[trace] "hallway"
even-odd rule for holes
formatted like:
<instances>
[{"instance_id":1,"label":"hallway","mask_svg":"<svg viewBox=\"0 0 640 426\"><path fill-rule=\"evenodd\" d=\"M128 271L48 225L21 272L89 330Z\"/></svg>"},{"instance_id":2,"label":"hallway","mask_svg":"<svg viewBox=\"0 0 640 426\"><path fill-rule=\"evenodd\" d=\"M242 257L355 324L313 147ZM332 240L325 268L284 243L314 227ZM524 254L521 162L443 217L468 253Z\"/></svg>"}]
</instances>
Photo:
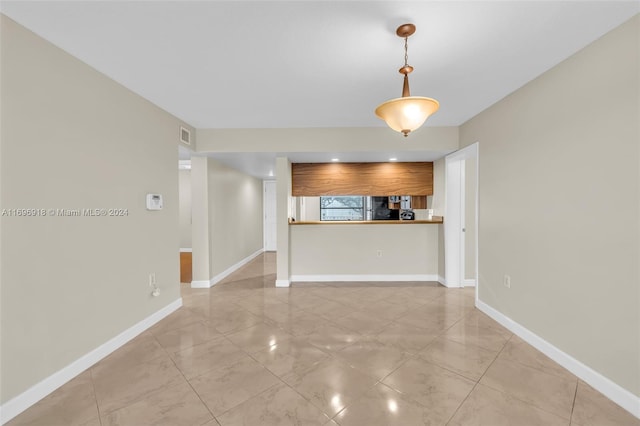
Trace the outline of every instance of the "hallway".
<instances>
[{"instance_id":1,"label":"hallway","mask_svg":"<svg viewBox=\"0 0 640 426\"><path fill-rule=\"evenodd\" d=\"M298 283L289 288L275 288L275 253L265 253L211 289L194 289L182 284L184 306L7 424L12 425L83 425L88 426L129 425L213 426L314 425L368 426L381 425L504 425L539 426L640 425L639 421L473 307L474 289L448 289L435 283Z\"/></svg>"}]
</instances>

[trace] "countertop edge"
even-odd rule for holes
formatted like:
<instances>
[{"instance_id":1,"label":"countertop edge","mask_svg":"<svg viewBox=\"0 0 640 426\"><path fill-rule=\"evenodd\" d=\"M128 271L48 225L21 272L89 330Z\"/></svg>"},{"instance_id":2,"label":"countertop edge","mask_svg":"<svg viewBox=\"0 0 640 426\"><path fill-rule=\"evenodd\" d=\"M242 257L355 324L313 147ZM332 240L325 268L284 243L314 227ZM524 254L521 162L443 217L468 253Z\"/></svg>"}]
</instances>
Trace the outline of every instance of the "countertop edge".
<instances>
[{"instance_id":1,"label":"countertop edge","mask_svg":"<svg viewBox=\"0 0 640 426\"><path fill-rule=\"evenodd\" d=\"M424 224L441 224L445 221L442 216L433 216L432 220L382 220L360 221L293 221L289 220L289 225L401 225Z\"/></svg>"}]
</instances>

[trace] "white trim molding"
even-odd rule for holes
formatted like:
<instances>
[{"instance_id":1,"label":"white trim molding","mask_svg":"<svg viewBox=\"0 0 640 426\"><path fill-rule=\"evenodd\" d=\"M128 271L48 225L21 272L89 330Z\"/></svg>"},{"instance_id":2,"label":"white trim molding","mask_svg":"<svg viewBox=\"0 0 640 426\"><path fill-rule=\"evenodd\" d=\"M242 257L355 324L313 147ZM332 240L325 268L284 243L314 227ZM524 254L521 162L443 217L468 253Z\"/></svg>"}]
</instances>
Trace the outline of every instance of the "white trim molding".
<instances>
[{"instance_id":1,"label":"white trim molding","mask_svg":"<svg viewBox=\"0 0 640 426\"><path fill-rule=\"evenodd\" d=\"M478 299L476 307L486 314L563 367L636 417L640 419L640 398L561 350L497 310Z\"/></svg>"},{"instance_id":2,"label":"white trim molding","mask_svg":"<svg viewBox=\"0 0 640 426\"><path fill-rule=\"evenodd\" d=\"M463 287L475 287L476 285L476 280L474 279L464 279L463 282Z\"/></svg>"},{"instance_id":3,"label":"white trim molding","mask_svg":"<svg viewBox=\"0 0 640 426\"><path fill-rule=\"evenodd\" d=\"M446 281L446 280L443 276L439 275L437 277L437 282L446 287L447 286Z\"/></svg>"},{"instance_id":4,"label":"white trim molding","mask_svg":"<svg viewBox=\"0 0 640 426\"><path fill-rule=\"evenodd\" d=\"M212 286L210 280L201 280L199 281L192 281L191 284L191 288L209 288Z\"/></svg>"},{"instance_id":5,"label":"white trim molding","mask_svg":"<svg viewBox=\"0 0 640 426\"><path fill-rule=\"evenodd\" d=\"M180 252L182 253L183 252L192 252L192 248L180 248Z\"/></svg>"},{"instance_id":6,"label":"white trim molding","mask_svg":"<svg viewBox=\"0 0 640 426\"><path fill-rule=\"evenodd\" d=\"M380 282L403 281L439 281L439 277L436 275L424 274L408 274L404 275L386 274L360 275L354 274L347 274L343 275L291 275L291 282L356 282L365 281Z\"/></svg>"},{"instance_id":7,"label":"white trim molding","mask_svg":"<svg viewBox=\"0 0 640 426\"><path fill-rule=\"evenodd\" d=\"M209 280L191 281L191 288L209 288L215 285L221 281L229 275L248 263L252 260L258 256L263 253L264 249L260 249L218 274L213 277Z\"/></svg>"},{"instance_id":8,"label":"white trim molding","mask_svg":"<svg viewBox=\"0 0 640 426\"><path fill-rule=\"evenodd\" d=\"M0 406L0 424L4 424L12 419L72 379L112 353L137 336L182 306L182 298L179 298L119 334L71 363Z\"/></svg>"},{"instance_id":9,"label":"white trim molding","mask_svg":"<svg viewBox=\"0 0 640 426\"><path fill-rule=\"evenodd\" d=\"M290 287L291 281L289 280L276 280L275 285L277 287Z\"/></svg>"}]
</instances>

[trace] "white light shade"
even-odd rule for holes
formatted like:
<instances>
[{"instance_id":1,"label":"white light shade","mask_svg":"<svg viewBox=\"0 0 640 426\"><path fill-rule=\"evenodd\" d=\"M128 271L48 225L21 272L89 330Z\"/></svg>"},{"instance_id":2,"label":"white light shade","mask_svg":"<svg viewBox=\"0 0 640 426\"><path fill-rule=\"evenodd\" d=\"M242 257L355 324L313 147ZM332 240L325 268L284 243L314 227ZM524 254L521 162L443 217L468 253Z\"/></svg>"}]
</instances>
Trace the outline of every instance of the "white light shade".
<instances>
[{"instance_id":1,"label":"white light shade","mask_svg":"<svg viewBox=\"0 0 640 426\"><path fill-rule=\"evenodd\" d=\"M383 103L376 108L375 112L377 116L386 122L389 127L396 131L401 132L406 136L410 132L415 130L421 126L429 116L436 112L439 108L439 102L433 98L409 96L389 100Z\"/></svg>"}]
</instances>

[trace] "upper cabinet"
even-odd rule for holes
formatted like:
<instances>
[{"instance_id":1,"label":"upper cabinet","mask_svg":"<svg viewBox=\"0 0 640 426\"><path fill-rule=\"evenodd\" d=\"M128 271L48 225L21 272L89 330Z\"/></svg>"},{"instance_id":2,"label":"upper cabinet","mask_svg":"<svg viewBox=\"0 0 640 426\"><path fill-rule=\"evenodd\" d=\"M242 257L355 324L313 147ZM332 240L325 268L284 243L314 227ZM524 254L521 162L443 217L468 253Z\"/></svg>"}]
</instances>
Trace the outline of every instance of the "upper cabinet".
<instances>
[{"instance_id":1,"label":"upper cabinet","mask_svg":"<svg viewBox=\"0 0 640 426\"><path fill-rule=\"evenodd\" d=\"M292 196L356 195L375 196L390 194L410 194L414 196L425 196L433 194L433 162L396 162L392 163L292 163Z\"/></svg>"}]
</instances>

